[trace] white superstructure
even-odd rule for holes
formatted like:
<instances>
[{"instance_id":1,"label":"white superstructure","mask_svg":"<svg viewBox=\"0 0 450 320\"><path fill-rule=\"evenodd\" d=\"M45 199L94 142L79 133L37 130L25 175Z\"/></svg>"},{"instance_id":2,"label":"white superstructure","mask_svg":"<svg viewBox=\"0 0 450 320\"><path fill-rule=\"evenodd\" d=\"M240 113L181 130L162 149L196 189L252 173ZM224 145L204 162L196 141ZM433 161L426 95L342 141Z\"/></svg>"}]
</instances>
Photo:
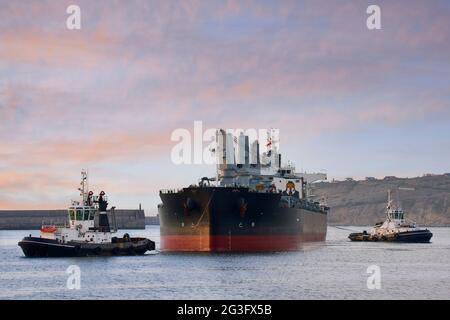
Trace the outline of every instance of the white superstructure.
<instances>
[{"instance_id":1,"label":"white superstructure","mask_svg":"<svg viewBox=\"0 0 450 320\"><path fill-rule=\"evenodd\" d=\"M88 172L83 170L81 174L82 176L81 186L79 189L82 202L74 201L68 209L68 218L69 224L64 226L52 225L42 225L40 232L41 238L59 240L59 242L64 243L71 241L78 241L94 243L111 243L112 235L117 231L117 227L112 228L110 227L106 210L107 206L107 199L103 190L99 196L94 196L92 191L88 191ZM114 221L114 209L112 209L112 216ZM112 222L115 225L115 221Z\"/></svg>"},{"instance_id":2,"label":"white superstructure","mask_svg":"<svg viewBox=\"0 0 450 320\"><path fill-rule=\"evenodd\" d=\"M258 191L263 191L280 192L292 195L295 194L301 199L306 198L307 194L306 185L313 182L327 179L327 173L308 173L304 172L300 173L296 172L294 164L288 161L287 164L282 164L282 156L278 149L279 142L270 129L267 133L267 138L266 145L267 151L260 154L260 146L258 140L250 141L248 136L241 133L236 137L222 129L216 131L216 141L217 177L210 180L215 180L219 186L247 186Z\"/></svg>"}]
</instances>

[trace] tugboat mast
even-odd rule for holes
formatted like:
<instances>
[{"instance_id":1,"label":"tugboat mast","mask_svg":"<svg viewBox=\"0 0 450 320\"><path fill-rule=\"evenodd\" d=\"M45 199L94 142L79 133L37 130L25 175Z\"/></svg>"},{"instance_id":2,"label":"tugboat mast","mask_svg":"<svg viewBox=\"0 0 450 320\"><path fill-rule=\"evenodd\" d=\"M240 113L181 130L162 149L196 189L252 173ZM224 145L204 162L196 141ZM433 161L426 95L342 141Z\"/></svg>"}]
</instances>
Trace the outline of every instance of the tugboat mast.
<instances>
[{"instance_id":1,"label":"tugboat mast","mask_svg":"<svg viewBox=\"0 0 450 320\"><path fill-rule=\"evenodd\" d=\"M391 189L388 189L388 200L387 209L391 209L392 207L392 199L391 195L392 193Z\"/></svg>"},{"instance_id":2,"label":"tugboat mast","mask_svg":"<svg viewBox=\"0 0 450 320\"><path fill-rule=\"evenodd\" d=\"M392 204L391 189L388 189L388 195L387 212L387 217L390 221L392 218L391 214Z\"/></svg>"},{"instance_id":3,"label":"tugboat mast","mask_svg":"<svg viewBox=\"0 0 450 320\"><path fill-rule=\"evenodd\" d=\"M80 196L82 197L83 205L88 205L88 194L89 190L88 181L88 170L84 169L81 171L81 175L82 179L80 184L81 186L81 187L77 189L80 191Z\"/></svg>"}]
</instances>

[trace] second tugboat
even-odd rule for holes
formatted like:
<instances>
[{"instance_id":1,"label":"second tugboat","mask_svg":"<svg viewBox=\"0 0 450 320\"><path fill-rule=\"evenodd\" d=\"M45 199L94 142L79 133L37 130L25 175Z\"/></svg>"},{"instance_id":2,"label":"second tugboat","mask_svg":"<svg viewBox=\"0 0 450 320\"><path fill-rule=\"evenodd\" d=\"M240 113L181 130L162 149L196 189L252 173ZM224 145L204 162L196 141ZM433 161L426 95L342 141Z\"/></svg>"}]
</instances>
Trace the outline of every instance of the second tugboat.
<instances>
[{"instance_id":1,"label":"second tugboat","mask_svg":"<svg viewBox=\"0 0 450 320\"><path fill-rule=\"evenodd\" d=\"M391 197L391 189L388 192L388 202L386 210L386 220L383 222L377 223L370 232L364 231L361 233L351 233L348 238L352 241L383 241L398 242L421 243L428 243L433 235L428 229L418 228L415 222L409 221L405 218L405 214L402 209L393 205Z\"/></svg>"},{"instance_id":2,"label":"second tugboat","mask_svg":"<svg viewBox=\"0 0 450 320\"><path fill-rule=\"evenodd\" d=\"M88 191L87 184L87 172L83 171L80 191L82 198L82 205L78 202L74 202L68 210L69 225L60 226L54 225L43 225L40 231L40 237L26 237L18 243L27 257L60 257L93 256L134 255L143 255L146 251L155 249L155 243L149 239L137 237L133 238L126 234L120 238L113 236L117 231L114 207L109 211L112 220L112 226L110 226L107 209L108 203L104 192L102 191L99 196L94 196L92 191Z\"/></svg>"}]
</instances>

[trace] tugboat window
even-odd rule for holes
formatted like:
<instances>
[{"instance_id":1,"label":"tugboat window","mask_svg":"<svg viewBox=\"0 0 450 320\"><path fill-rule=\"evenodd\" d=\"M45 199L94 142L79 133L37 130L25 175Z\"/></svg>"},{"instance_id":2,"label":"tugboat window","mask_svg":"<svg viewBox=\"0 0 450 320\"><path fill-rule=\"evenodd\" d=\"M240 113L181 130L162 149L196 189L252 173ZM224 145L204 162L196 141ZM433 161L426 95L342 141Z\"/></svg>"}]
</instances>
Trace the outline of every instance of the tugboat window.
<instances>
[{"instance_id":1,"label":"tugboat window","mask_svg":"<svg viewBox=\"0 0 450 320\"><path fill-rule=\"evenodd\" d=\"M73 210L69 210L69 216L70 220L75 220L75 211Z\"/></svg>"},{"instance_id":2,"label":"tugboat window","mask_svg":"<svg viewBox=\"0 0 450 320\"><path fill-rule=\"evenodd\" d=\"M83 220L83 210L81 208L77 208L76 215L76 220Z\"/></svg>"},{"instance_id":3,"label":"tugboat window","mask_svg":"<svg viewBox=\"0 0 450 320\"><path fill-rule=\"evenodd\" d=\"M85 208L84 211L84 219L85 221L89 220L90 213L90 209L89 208Z\"/></svg>"}]
</instances>

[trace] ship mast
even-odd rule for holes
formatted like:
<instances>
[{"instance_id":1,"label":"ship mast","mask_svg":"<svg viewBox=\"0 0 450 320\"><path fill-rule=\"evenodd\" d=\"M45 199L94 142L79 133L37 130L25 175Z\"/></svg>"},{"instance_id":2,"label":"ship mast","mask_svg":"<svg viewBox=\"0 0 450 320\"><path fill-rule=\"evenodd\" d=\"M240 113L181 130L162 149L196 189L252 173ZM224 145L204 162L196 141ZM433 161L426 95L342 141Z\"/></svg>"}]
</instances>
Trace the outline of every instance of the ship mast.
<instances>
[{"instance_id":1,"label":"ship mast","mask_svg":"<svg viewBox=\"0 0 450 320\"><path fill-rule=\"evenodd\" d=\"M388 195L387 212L387 216L390 221L392 218L392 204L391 189L388 189Z\"/></svg>"},{"instance_id":2,"label":"ship mast","mask_svg":"<svg viewBox=\"0 0 450 320\"><path fill-rule=\"evenodd\" d=\"M89 190L88 185L88 170L84 169L81 172L81 184L80 182L81 187L77 189L80 191L80 196L82 197L83 205L86 206L88 201L88 194Z\"/></svg>"},{"instance_id":3,"label":"ship mast","mask_svg":"<svg viewBox=\"0 0 450 320\"><path fill-rule=\"evenodd\" d=\"M392 205L391 193L391 189L388 189L388 201L387 208L388 210L391 209Z\"/></svg>"}]
</instances>

